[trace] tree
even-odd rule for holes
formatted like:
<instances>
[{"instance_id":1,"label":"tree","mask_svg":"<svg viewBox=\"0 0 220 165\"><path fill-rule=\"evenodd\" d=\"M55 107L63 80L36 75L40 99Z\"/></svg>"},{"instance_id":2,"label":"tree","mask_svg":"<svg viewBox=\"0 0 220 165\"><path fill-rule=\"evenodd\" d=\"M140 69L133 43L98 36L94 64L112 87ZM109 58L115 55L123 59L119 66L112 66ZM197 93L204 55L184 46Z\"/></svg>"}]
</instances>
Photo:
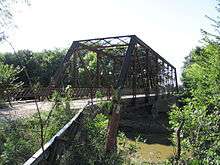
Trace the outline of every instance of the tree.
<instances>
[{"instance_id":1,"label":"tree","mask_svg":"<svg viewBox=\"0 0 220 165\"><path fill-rule=\"evenodd\" d=\"M214 32L210 32L203 29L201 29L202 35L203 33L203 38L205 42L213 42L220 43L220 17L218 16L215 18L211 17L206 15L206 17L213 23L211 24L214 30ZM216 0L217 2L216 9L219 14L220 11L220 0Z\"/></svg>"},{"instance_id":2,"label":"tree","mask_svg":"<svg viewBox=\"0 0 220 165\"><path fill-rule=\"evenodd\" d=\"M183 83L185 88L185 92L187 92L189 97L182 99L186 106L180 107L175 107L170 114L171 124L173 128L177 128L182 121L186 122L185 123L182 130L183 137L182 140L182 145L186 151L191 152L193 158L200 160L202 164L218 164L220 161L220 145L219 143L220 139L219 135L220 111L220 46L215 43L211 43L202 47L201 46L200 51L193 50L191 54L190 61L194 61L187 65L184 69L183 74Z\"/></svg>"},{"instance_id":3,"label":"tree","mask_svg":"<svg viewBox=\"0 0 220 165\"><path fill-rule=\"evenodd\" d=\"M7 99L10 103L10 98L9 94L12 90L13 91L18 88L21 84L20 82L16 83L13 83L16 81L17 77L17 76L21 71L22 70L18 67L13 67L13 65L3 64L0 60L0 90L1 88L0 97L0 103L3 102L4 99Z\"/></svg>"},{"instance_id":4,"label":"tree","mask_svg":"<svg viewBox=\"0 0 220 165\"><path fill-rule=\"evenodd\" d=\"M220 43L220 23L219 16L215 19L208 17L214 24L213 25L216 33L215 34L202 30L202 33L204 37L204 42L202 47L196 47L185 59L182 76L182 80L184 89L183 96L182 100L180 100L183 104L180 106L174 106L170 115L170 123L173 128L178 128L181 122L184 121L184 124L182 130L182 137L181 146L183 147L184 151L190 153L192 161L194 160L200 164L220 164L220 138L219 134L220 126ZM220 12L220 1L218 0L217 11ZM182 159L186 159L190 162L189 157L182 157Z\"/></svg>"},{"instance_id":5,"label":"tree","mask_svg":"<svg viewBox=\"0 0 220 165\"><path fill-rule=\"evenodd\" d=\"M54 50L46 50L39 52L33 52L29 50L19 50L18 52L14 53L5 53L0 54L0 58L1 57L4 64L12 65L16 67L20 67L20 68L24 67L26 68L28 73L34 84L39 84L43 86L48 86L51 80L51 77L55 74L56 70L60 64L65 50L56 49ZM25 86L28 86L28 81L27 77L24 72L20 72L18 75L18 79L15 81L23 81Z\"/></svg>"},{"instance_id":6,"label":"tree","mask_svg":"<svg viewBox=\"0 0 220 165\"><path fill-rule=\"evenodd\" d=\"M0 33L7 32L10 28L15 26L14 21L13 19L15 14L14 9L14 5L19 3L28 4L29 4L28 0L0 0ZM1 38L0 40L1 42Z\"/></svg>"}]
</instances>

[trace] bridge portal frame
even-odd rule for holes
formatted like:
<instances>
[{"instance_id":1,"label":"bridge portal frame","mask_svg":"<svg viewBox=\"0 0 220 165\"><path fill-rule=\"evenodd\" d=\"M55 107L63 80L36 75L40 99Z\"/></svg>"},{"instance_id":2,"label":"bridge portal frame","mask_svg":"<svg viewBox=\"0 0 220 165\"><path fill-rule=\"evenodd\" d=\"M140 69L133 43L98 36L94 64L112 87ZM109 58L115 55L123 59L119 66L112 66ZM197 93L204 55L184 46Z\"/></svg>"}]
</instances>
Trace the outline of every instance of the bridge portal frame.
<instances>
[{"instance_id":1,"label":"bridge portal frame","mask_svg":"<svg viewBox=\"0 0 220 165\"><path fill-rule=\"evenodd\" d=\"M73 69L74 85L72 85L76 88L81 88L80 84L76 82L80 82L80 77L78 77L79 67L77 69L77 65L81 65L87 73L87 77L88 81L92 82L90 86L86 86L91 89L90 95L91 99L95 97L95 93L98 88L109 89L114 89L119 91L120 95L126 94L133 95L133 98L135 98L137 94L145 94L146 97L151 94L157 95L168 94L172 94L178 91L177 77L176 68L140 39L135 35L126 35L124 36L108 37L83 40L73 41L65 56L64 57L59 69L57 71L53 78L53 80L49 87L49 91L55 87L59 87L59 84L63 76L66 69L70 64L71 58L73 63ZM110 70L113 80L110 85L100 84L101 78L104 77L101 72L101 62L104 57L106 57L111 60L113 66L111 72ZM96 65L95 72L88 69L82 55L89 52L95 52L97 55L97 60ZM126 93L126 89L130 89L131 90ZM104 75L107 77L108 75Z\"/></svg>"}]
</instances>

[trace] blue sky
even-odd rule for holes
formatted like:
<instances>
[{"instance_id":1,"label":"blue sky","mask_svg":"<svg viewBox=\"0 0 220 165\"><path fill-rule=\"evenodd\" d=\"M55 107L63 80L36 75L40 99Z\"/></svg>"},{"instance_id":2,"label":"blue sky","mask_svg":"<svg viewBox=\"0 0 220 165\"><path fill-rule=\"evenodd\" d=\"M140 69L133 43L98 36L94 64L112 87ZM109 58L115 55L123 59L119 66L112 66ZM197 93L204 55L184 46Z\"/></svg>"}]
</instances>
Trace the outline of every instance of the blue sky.
<instances>
[{"instance_id":1,"label":"blue sky","mask_svg":"<svg viewBox=\"0 0 220 165\"><path fill-rule=\"evenodd\" d=\"M19 27L11 32L10 40L11 40L16 49L27 49L36 50L49 49L57 47L68 47L73 40L100 37L120 35L135 34L156 51L176 67L179 75L181 71L182 64L184 59L194 47L198 45L201 38L200 29L212 30L210 23L204 15L216 17L216 13L215 8L216 4L216 0L130 0L31 0L31 6L19 7L16 9L17 13L15 17L15 23ZM0 44L0 51L10 51L9 47L5 44Z\"/></svg>"}]
</instances>

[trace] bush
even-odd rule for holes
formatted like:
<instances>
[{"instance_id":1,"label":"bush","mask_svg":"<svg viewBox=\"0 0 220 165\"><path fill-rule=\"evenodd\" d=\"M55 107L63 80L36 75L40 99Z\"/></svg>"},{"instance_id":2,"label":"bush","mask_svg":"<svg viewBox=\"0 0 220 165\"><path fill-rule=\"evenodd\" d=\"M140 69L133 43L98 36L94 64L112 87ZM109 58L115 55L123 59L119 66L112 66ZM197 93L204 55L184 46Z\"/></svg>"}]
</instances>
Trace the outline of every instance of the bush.
<instances>
[{"instance_id":1,"label":"bush","mask_svg":"<svg viewBox=\"0 0 220 165\"><path fill-rule=\"evenodd\" d=\"M17 75L23 70L18 67L14 67L13 65L3 64L2 60L1 62L0 60L0 108L5 106L5 100L11 101L9 100L11 99L9 95L10 92L15 90L23 84L20 82L16 82L17 78Z\"/></svg>"},{"instance_id":2,"label":"bush","mask_svg":"<svg viewBox=\"0 0 220 165\"><path fill-rule=\"evenodd\" d=\"M31 117L25 119L21 119L11 120L10 122L6 122L0 125L0 141L1 139L0 148L0 164L11 165L16 164L22 164L36 152L41 146L40 121L37 113ZM56 101L55 105L50 114L47 114L50 112L46 112L41 113L43 121L44 129L44 142L46 142L71 119L74 115L74 111L69 109L69 103L66 98L62 98L56 93L57 98L55 99L59 100L59 105Z\"/></svg>"},{"instance_id":3,"label":"bush","mask_svg":"<svg viewBox=\"0 0 220 165\"><path fill-rule=\"evenodd\" d=\"M220 164L220 138L219 134L220 112L220 46L212 43L203 47L192 52L190 56L191 62L184 68L183 75L183 84L185 88L185 95L186 97L181 100L185 105L181 107L174 106L170 115L170 123L173 129L177 128L182 120L185 123L182 129L182 140L181 144L185 152L190 153L191 158L195 160L199 160L203 164ZM190 159L189 155L186 159ZM181 154L184 155L185 153Z\"/></svg>"},{"instance_id":4,"label":"bush","mask_svg":"<svg viewBox=\"0 0 220 165\"><path fill-rule=\"evenodd\" d=\"M110 153L106 153L105 150L106 137L108 122L108 117L104 114L97 114L95 118L91 121L92 120L87 120L84 126L84 130L87 134L83 137L85 138L83 144L80 139L77 141L72 142L70 148L65 153L62 160L61 159L61 164L66 164L66 165L74 163L80 165L103 164L108 165L113 165L111 164L118 165L125 164L126 162L130 162L131 157L133 157L137 150L137 148L135 144L128 144L125 135L121 133L119 133L118 140L119 140L118 147L118 151L116 152ZM107 102L107 103L102 102L102 105L108 105L111 103Z\"/></svg>"}]
</instances>

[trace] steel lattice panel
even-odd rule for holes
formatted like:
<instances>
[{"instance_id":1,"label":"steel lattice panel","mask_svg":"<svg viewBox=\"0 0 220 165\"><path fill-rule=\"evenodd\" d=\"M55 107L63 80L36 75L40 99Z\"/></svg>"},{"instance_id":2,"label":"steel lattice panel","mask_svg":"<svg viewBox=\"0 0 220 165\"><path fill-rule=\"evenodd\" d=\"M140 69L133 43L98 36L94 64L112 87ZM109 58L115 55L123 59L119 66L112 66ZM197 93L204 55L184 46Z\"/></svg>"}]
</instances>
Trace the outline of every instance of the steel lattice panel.
<instances>
[{"instance_id":1,"label":"steel lattice panel","mask_svg":"<svg viewBox=\"0 0 220 165\"><path fill-rule=\"evenodd\" d=\"M139 94L155 94L172 93L177 90L177 84L176 71L175 67L168 62L136 36L134 34L129 36L121 36L74 41L67 53L60 68L54 78L54 83L56 87L60 84L61 80L75 88L92 88L96 89L107 88L121 88L123 94L130 94L134 95ZM89 60L88 53L93 56L93 61Z\"/></svg>"}]
</instances>

